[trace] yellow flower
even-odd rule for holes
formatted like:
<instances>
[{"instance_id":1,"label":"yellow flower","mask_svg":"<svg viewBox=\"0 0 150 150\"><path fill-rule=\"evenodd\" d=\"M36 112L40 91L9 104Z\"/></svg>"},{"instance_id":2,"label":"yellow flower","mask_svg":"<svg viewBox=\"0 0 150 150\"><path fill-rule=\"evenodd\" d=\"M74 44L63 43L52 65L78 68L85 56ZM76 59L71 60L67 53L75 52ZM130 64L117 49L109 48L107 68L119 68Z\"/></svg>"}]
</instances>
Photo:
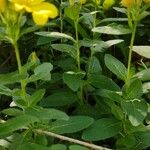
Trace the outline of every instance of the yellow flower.
<instances>
[{"instance_id":1,"label":"yellow flower","mask_svg":"<svg viewBox=\"0 0 150 150\"><path fill-rule=\"evenodd\" d=\"M150 3L150 0L142 0L146 3Z\"/></svg>"},{"instance_id":2,"label":"yellow flower","mask_svg":"<svg viewBox=\"0 0 150 150\"><path fill-rule=\"evenodd\" d=\"M47 2L44 2L44 0L12 0L10 1L14 4L16 12L17 11L26 11L30 13L32 13L32 15L34 22L38 25L43 25L47 22L49 18L54 18L58 15L58 11L56 7L52 4Z\"/></svg>"},{"instance_id":3,"label":"yellow flower","mask_svg":"<svg viewBox=\"0 0 150 150\"><path fill-rule=\"evenodd\" d=\"M86 2L86 0L80 0L81 5L82 4L85 4Z\"/></svg>"},{"instance_id":4,"label":"yellow flower","mask_svg":"<svg viewBox=\"0 0 150 150\"><path fill-rule=\"evenodd\" d=\"M122 0L121 2L123 6L127 7L131 7L135 4L135 0Z\"/></svg>"},{"instance_id":5,"label":"yellow flower","mask_svg":"<svg viewBox=\"0 0 150 150\"><path fill-rule=\"evenodd\" d=\"M103 9L106 10L108 10L111 6L112 8L112 6L115 2L115 0L105 0L103 4Z\"/></svg>"},{"instance_id":6,"label":"yellow flower","mask_svg":"<svg viewBox=\"0 0 150 150\"><path fill-rule=\"evenodd\" d=\"M28 12L31 12L32 7L39 5L44 1L42 0L12 0L10 1L14 4L15 8L16 11L20 11L24 10Z\"/></svg>"},{"instance_id":7,"label":"yellow flower","mask_svg":"<svg viewBox=\"0 0 150 150\"><path fill-rule=\"evenodd\" d=\"M48 20L48 18L52 18L52 19L56 17L58 15L58 11L56 7L52 4L45 2L44 2L39 5L33 8L32 9L32 14L34 22L39 25L44 25Z\"/></svg>"},{"instance_id":8,"label":"yellow flower","mask_svg":"<svg viewBox=\"0 0 150 150\"><path fill-rule=\"evenodd\" d=\"M0 0L0 12L4 12L6 7L6 0Z\"/></svg>"}]
</instances>

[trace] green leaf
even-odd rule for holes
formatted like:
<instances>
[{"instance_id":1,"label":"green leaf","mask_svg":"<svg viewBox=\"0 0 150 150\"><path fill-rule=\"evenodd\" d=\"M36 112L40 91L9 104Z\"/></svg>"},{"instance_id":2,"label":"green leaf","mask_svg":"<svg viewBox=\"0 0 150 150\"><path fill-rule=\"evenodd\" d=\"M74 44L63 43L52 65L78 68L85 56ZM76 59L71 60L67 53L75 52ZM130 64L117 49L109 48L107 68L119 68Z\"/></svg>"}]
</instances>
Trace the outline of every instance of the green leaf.
<instances>
[{"instance_id":1,"label":"green leaf","mask_svg":"<svg viewBox=\"0 0 150 150\"><path fill-rule=\"evenodd\" d=\"M127 13L127 9L126 8L114 7L112 8L118 12L122 12L120 13L126 14Z\"/></svg>"},{"instance_id":2,"label":"green leaf","mask_svg":"<svg viewBox=\"0 0 150 150\"><path fill-rule=\"evenodd\" d=\"M23 115L23 111L17 108L8 108L3 110L2 109L2 113L3 113L9 116L14 116Z\"/></svg>"},{"instance_id":3,"label":"green leaf","mask_svg":"<svg viewBox=\"0 0 150 150\"><path fill-rule=\"evenodd\" d=\"M42 32L36 32L35 34L42 36L54 38L64 38L72 41L76 43L76 40L72 37L66 34L57 32L48 32L44 31Z\"/></svg>"},{"instance_id":4,"label":"green leaf","mask_svg":"<svg viewBox=\"0 0 150 150\"><path fill-rule=\"evenodd\" d=\"M142 100L143 101L139 100L135 100L133 101L122 101L121 105L123 109L128 116L130 121L133 126L137 126L141 124L143 122L147 115L148 111L148 106L146 102Z\"/></svg>"},{"instance_id":5,"label":"green leaf","mask_svg":"<svg viewBox=\"0 0 150 150\"><path fill-rule=\"evenodd\" d=\"M74 6L69 6L65 8L64 12L67 17L75 21L78 20L79 16L80 9L80 5L76 4L72 5Z\"/></svg>"},{"instance_id":6,"label":"green leaf","mask_svg":"<svg viewBox=\"0 0 150 150\"><path fill-rule=\"evenodd\" d=\"M22 93L21 89L15 89L12 94L13 102L11 102L15 104L16 107L17 106L24 109L25 106L26 108L28 104L27 101L26 102L23 98L22 100ZM13 105L13 106L14 106L14 105Z\"/></svg>"},{"instance_id":7,"label":"green leaf","mask_svg":"<svg viewBox=\"0 0 150 150\"><path fill-rule=\"evenodd\" d=\"M132 79L134 80L130 80L130 82L128 86L124 86L123 91L123 95L125 99L129 99L140 98L142 95L142 82L138 79Z\"/></svg>"},{"instance_id":8,"label":"green leaf","mask_svg":"<svg viewBox=\"0 0 150 150\"><path fill-rule=\"evenodd\" d=\"M35 143L45 146L47 146L48 142L48 141L47 137L43 134L36 134L34 137L34 139Z\"/></svg>"},{"instance_id":9,"label":"green leaf","mask_svg":"<svg viewBox=\"0 0 150 150\"><path fill-rule=\"evenodd\" d=\"M4 139L0 139L0 150L8 150L10 143L9 141L8 143L8 141Z\"/></svg>"},{"instance_id":10,"label":"green leaf","mask_svg":"<svg viewBox=\"0 0 150 150\"><path fill-rule=\"evenodd\" d=\"M84 13L83 12L82 16L80 16L79 21L80 22L86 26L91 30L93 26L93 22L94 20L93 14L99 13L97 12L99 11L94 11L96 12Z\"/></svg>"},{"instance_id":11,"label":"green leaf","mask_svg":"<svg viewBox=\"0 0 150 150\"><path fill-rule=\"evenodd\" d=\"M138 19L136 20L140 21L150 15L150 12L148 11L142 11L138 17ZM148 6L147 9L149 8ZM145 5L145 7L146 7L146 6ZM143 8L143 10L144 10L144 9Z\"/></svg>"},{"instance_id":12,"label":"green leaf","mask_svg":"<svg viewBox=\"0 0 150 150\"><path fill-rule=\"evenodd\" d=\"M0 145L0 150L6 150L6 148Z\"/></svg>"},{"instance_id":13,"label":"green leaf","mask_svg":"<svg viewBox=\"0 0 150 150\"><path fill-rule=\"evenodd\" d=\"M86 36L86 38L90 38L90 36L87 32L87 31L83 25L80 25L80 24L79 20L77 24L78 32L81 36L85 38ZM75 27L75 22L72 20L68 18L64 18L66 22L67 22L73 27Z\"/></svg>"},{"instance_id":14,"label":"green leaf","mask_svg":"<svg viewBox=\"0 0 150 150\"><path fill-rule=\"evenodd\" d=\"M47 97L40 102L40 105L44 107L51 107L64 106L69 105L77 101L78 99L76 95L77 94L72 93L74 92L66 91L59 91Z\"/></svg>"},{"instance_id":15,"label":"green leaf","mask_svg":"<svg viewBox=\"0 0 150 150\"><path fill-rule=\"evenodd\" d=\"M111 111L112 113L115 117L115 118L119 120L123 120L124 116L124 114L120 107L115 104L114 103L111 107Z\"/></svg>"},{"instance_id":16,"label":"green leaf","mask_svg":"<svg viewBox=\"0 0 150 150\"><path fill-rule=\"evenodd\" d=\"M40 120L36 117L35 117L28 115L20 115L12 119L10 119L4 123L1 123L0 126L0 136L2 136L10 133L17 130L21 129L30 124L36 122L37 122Z\"/></svg>"},{"instance_id":17,"label":"green leaf","mask_svg":"<svg viewBox=\"0 0 150 150\"><path fill-rule=\"evenodd\" d=\"M76 51L76 47L72 45L66 44L52 44L52 46L51 44L52 48L59 51L68 53L69 55L75 59L76 59L77 52Z\"/></svg>"},{"instance_id":18,"label":"green leaf","mask_svg":"<svg viewBox=\"0 0 150 150\"><path fill-rule=\"evenodd\" d=\"M3 85L0 84L0 93L1 95L12 96L13 91L7 87Z\"/></svg>"},{"instance_id":19,"label":"green leaf","mask_svg":"<svg viewBox=\"0 0 150 150\"><path fill-rule=\"evenodd\" d=\"M43 97L45 93L45 90L44 89L40 89L38 90L34 93L33 94L30 98L30 104L28 105L32 106L35 106Z\"/></svg>"},{"instance_id":20,"label":"green leaf","mask_svg":"<svg viewBox=\"0 0 150 150\"><path fill-rule=\"evenodd\" d=\"M59 60L57 60L57 64L62 70L63 68L63 72L64 71L72 70L72 68L76 68L76 63L75 59L74 59L71 57L65 57ZM59 74L61 77L62 80L62 74ZM58 74L58 73L57 72L57 74Z\"/></svg>"},{"instance_id":21,"label":"green leaf","mask_svg":"<svg viewBox=\"0 0 150 150\"><path fill-rule=\"evenodd\" d=\"M70 147L69 145L69 150L90 150L88 148L78 145L71 145Z\"/></svg>"},{"instance_id":22,"label":"green leaf","mask_svg":"<svg viewBox=\"0 0 150 150\"><path fill-rule=\"evenodd\" d=\"M149 81L150 79L150 68L148 69L146 69L139 72L133 76L133 78L136 77L143 81Z\"/></svg>"},{"instance_id":23,"label":"green leaf","mask_svg":"<svg viewBox=\"0 0 150 150\"><path fill-rule=\"evenodd\" d=\"M29 33L33 32L40 29L42 27L38 26L31 26L33 27L23 28L20 35L21 36L22 36Z\"/></svg>"},{"instance_id":24,"label":"green leaf","mask_svg":"<svg viewBox=\"0 0 150 150\"><path fill-rule=\"evenodd\" d=\"M84 140L93 141L103 140L114 136L120 132L121 130L121 122L115 119L111 118L103 118L101 119L100 119L94 122L94 124L93 124L88 128L84 131L82 137Z\"/></svg>"},{"instance_id":25,"label":"green leaf","mask_svg":"<svg viewBox=\"0 0 150 150\"><path fill-rule=\"evenodd\" d=\"M107 48L107 46L106 43L103 41L102 40L95 40L96 39L92 40L88 38L84 38L83 40L81 40L79 42L80 43L80 46L89 47L90 48L90 47L95 47L95 46L98 46L98 45L101 46L101 47L99 47L99 49ZM102 48L101 47L102 47ZM100 51L100 50L99 51Z\"/></svg>"},{"instance_id":26,"label":"green leaf","mask_svg":"<svg viewBox=\"0 0 150 150\"><path fill-rule=\"evenodd\" d=\"M150 92L150 82L147 82L142 85L143 93L143 94L148 93Z\"/></svg>"},{"instance_id":27,"label":"green leaf","mask_svg":"<svg viewBox=\"0 0 150 150\"><path fill-rule=\"evenodd\" d=\"M40 46L44 45L52 43L50 42L53 41L53 39L49 37L46 37L40 36L37 41L37 46Z\"/></svg>"},{"instance_id":28,"label":"green leaf","mask_svg":"<svg viewBox=\"0 0 150 150\"><path fill-rule=\"evenodd\" d=\"M102 70L99 60L94 56L92 57L91 58L88 65L88 73L91 74L99 74L103 71Z\"/></svg>"},{"instance_id":29,"label":"green leaf","mask_svg":"<svg viewBox=\"0 0 150 150\"><path fill-rule=\"evenodd\" d=\"M95 99L97 103L97 105L93 106L89 104L80 105L76 108L75 113L78 115L91 116L89 117L97 118L97 119L102 115L110 114L110 109L108 105L106 104L105 100L100 98L100 99L96 96L95 95Z\"/></svg>"},{"instance_id":30,"label":"green leaf","mask_svg":"<svg viewBox=\"0 0 150 150\"><path fill-rule=\"evenodd\" d=\"M63 79L64 83L66 83L69 87L71 89L74 91L77 91L81 85L83 81L82 80L85 75L85 73L83 72L79 72L67 71L69 72L65 72L63 75Z\"/></svg>"},{"instance_id":31,"label":"green leaf","mask_svg":"<svg viewBox=\"0 0 150 150\"><path fill-rule=\"evenodd\" d=\"M94 32L96 32L104 34L116 35L120 35L129 34L131 33L131 31L128 27L121 25L115 24L111 24L107 26L96 27L91 30Z\"/></svg>"},{"instance_id":32,"label":"green leaf","mask_svg":"<svg viewBox=\"0 0 150 150\"><path fill-rule=\"evenodd\" d=\"M105 19L101 20L101 23L106 22L127 22L128 20L128 18L103 18Z\"/></svg>"},{"instance_id":33,"label":"green leaf","mask_svg":"<svg viewBox=\"0 0 150 150\"><path fill-rule=\"evenodd\" d=\"M118 85L111 79L103 75L90 75L88 81L90 84L97 88L110 90L115 91L120 91L120 89Z\"/></svg>"},{"instance_id":34,"label":"green leaf","mask_svg":"<svg viewBox=\"0 0 150 150\"><path fill-rule=\"evenodd\" d=\"M123 93L116 91L112 91L105 89L99 89L101 90L96 90L96 95L102 96L103 97L108 98L113 101L116 102L120 103L120 102L124 100L121 95Z\"/></svg>"},{"instance_id":35,"label":"green leaf","mask_svg":"<svg viewBox=\"0 0 150 150\"><path fill-rule=\"evenodd\" d=\"M23 144L24 144L29 141L32 140L33 142L32 138L33 134L33 130L32 132L31 129L27 129L29 130L25 130L19 133L15 133L12 135L12 139L10 139L12 143L11 144L9 147L9 150L24 150L22 148Z\"/></svg>"},{"instance_id":36,"label":"green leaf","mask_svg":"<svg viewBox=\"0 0 150 150\"><path fill-rule=\"evenodd\" d=\"M22 150L27 150L28 147L28 150L51 150L51 149L45 146L38 144L31 142L33 143L29 142L26 142L28 143L23 143L20 147L20 149L17 149L20 150L21 149Z\"/></svg>"},{"instance_id":37,"label":"green leaf","mask_svg":"<svg viewBox=\"0 0 150 150\"><path fill-rule=\"evenodd\" d=\"M126 149L131 150L135 148L136 147L137 150L136 144L135 146L136 143L136 140L133 134L130 135L130 134L127 135L118 139L117 142L117 148L120 149L124 149L125 150Z\"/></svg>"},{"instance_id":38,"label":"green leaf","mask_svg":"<svg viewBox=\"0 0 150 150\"><path fill-rule=\"evenodd\" d=\"M93 41L93 43L91 47L91 50L93 54L97 52L102 52L100 53L104 52L105 52L105 51L108 47L107 43L106 43L103 41ZM89 42L89 44L90 44L90 43Z\"/></svg>"},{"instance_id":39,"label":"green leaf","mask_svg":"<svg viewBox=\"0 0 150 150\"><path fill-rule=\"evenodd\" d=\"M127 77L126 78L127 74L127 70L123 63L122 63L114 57L108 54L106 54L105 57L105 64L110 71L114 73L117 77L125 81Z\"/></svg>"},{"instance_id":40,"label":"green leaf","mask_svg":"<svg viewBox=\"0 0 150 150\"><path fill-rule=\"evenodd\" d=\"M46 80L50 80L51 79L50 72L53 68L53 65L50 63L44 63L40 65L34 69L34 73L35 75L40 77L41 79Z\"/></svg>"},{"instance_id":41,"label":"green leaf","mask_svg":"<svg viewBox=\"0 0 150 150\"><path fill-rule=\"evenodd\" d=\"M105 52L108 48L112 46L120 43L124 41L125 40L120 39L110 40L103 42L105 41L99 40L93 40L85 38L86 39L81 40L80 42L80 46L88 47L92 49L91 50L93 54L97 52Z\"/></svg>"},{"instance_id":42,"label":"green leaf","mask_svg":"<svg viewBox=\"0 0 150 150\"><path fill-rule=\"evenodd\" d=\"M3 74L0 74L0 84L3 85L8 84L12 84L18 82L19 82L27 77L27 75L26 74L22 75L20 75L17 71L15 72Z\"/></svg>"},{"instance_id":43,"label":"green leaf","mask_svg":"<svg viewBox=\"0 0 150 150\"><path fill-rule=\"evenodd\" d=\"M150 146L150 131L148 130L149 131L141 132L137 132L135 133L136 143L136 150L140 150L149 148Z\"/></svg>"},{"instance_id":44,"label":"green leaf","mask_svg":"<svg viewBox=\"0 0 150 150\"><path fill-rule=\"evenodd\" d=\"M69 118L65 113L56 109L51 109L37 108L27 108L25 111L25 113L36 117L40 119L41 120L46 120L57 119L64 120L68 120Z\"/></svg>"},{"instance_id":45,"label":"green leaf","mask_svg":"<svg viewBox=\"0 0 150 150\"><path fill-rule=\"evenodd\" d=\"M60 144L53 144L50 148L49 150L66 150L67 149L66 145Z\"/></svg>"},{"instance_id":46,"label":"green leaf","mask_svg":"<svg viewBox=\"0 0 150 150\"><path fill-rule=\"evenodd\" d=\"M133 51L137 53L138 54L143 57L148 58L150 59L150 46L133 46Z\"/></svg>"},{"instance_id":47,"label":"green leaf","mask_svg":"<svg viewBox=\"0 0 150 150\"><path fill-rule=\"evenodd\" d=\"M50 63L44 63L38 66L34 69L34 74L30 76L30 78L26 81L31 82L33 82L41 79L42 80L47 81L51 79L51 75L50 72L53 68L53 65Z\"/></svg>"},{"instance_id":48,"label":"green leaf","mask_svg":"<svg viewBox=\"0 0 150 150\"><path fill-rule=\"evenodd\" d=\"M104 42L107 44L108 48L114 45L116 45L125 41L121 39L117 39L113 40L109 40Z\"/></svg>"},{"instance_id":49,"label":"green leaf","mask_svg":"<svg viewBox=\"0 0 150 150\"><path fill-rule=\"evenodd\" d=\"M88 127L94 122L93 118L86 116L73 116L69 118L70 119L66 121L60 120L58 120L52 123L50 127L49 131L54 132L60 134L70 133L74 133L82 130Z\"/></svg>"}]
</instances>

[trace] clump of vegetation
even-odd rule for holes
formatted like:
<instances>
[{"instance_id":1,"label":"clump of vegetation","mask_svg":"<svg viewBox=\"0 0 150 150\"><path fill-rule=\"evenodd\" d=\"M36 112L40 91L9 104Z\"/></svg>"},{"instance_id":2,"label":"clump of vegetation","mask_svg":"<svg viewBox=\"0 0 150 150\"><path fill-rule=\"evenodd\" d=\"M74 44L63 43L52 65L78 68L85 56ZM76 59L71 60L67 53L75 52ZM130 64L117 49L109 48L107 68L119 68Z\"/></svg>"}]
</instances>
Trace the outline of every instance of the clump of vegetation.
<instances>
[{"instance_id":1,"label":"clump of vegetation","mask_svg":"<svg viewBox=\"0 0 150 150\"><path fill-rule=\"evenodd\" d=\"M59 0L0 0L0 38L1 42L0 75L0 107L1 111L0 128L0 149L8 150L65 150L112 149L127 150L134 149L142 150L150 147L150 107L149 103L150 95L150 48L149 44L150 38L150 22L149 18L150 12L150 0Z\"/></svg>"}]
</instances>

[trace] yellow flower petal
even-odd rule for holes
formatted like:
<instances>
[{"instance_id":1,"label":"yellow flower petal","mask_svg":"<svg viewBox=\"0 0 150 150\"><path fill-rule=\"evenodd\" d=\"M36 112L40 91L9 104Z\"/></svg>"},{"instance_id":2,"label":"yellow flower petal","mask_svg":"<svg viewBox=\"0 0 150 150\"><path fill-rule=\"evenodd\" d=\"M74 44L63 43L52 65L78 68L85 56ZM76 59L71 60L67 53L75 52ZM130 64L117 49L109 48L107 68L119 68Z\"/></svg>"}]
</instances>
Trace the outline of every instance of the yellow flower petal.
<instances>
[{"instance_id":1,"label":"yellow flower petal","mask_svg":"<svg viewBox=\"0 0 150 150\"><path fill-rule=\"evenodd\" d=\"M48 16L50 18L56 18L54 17L58 16L58 10L55 5L52 4L47 2L42 2L41 4L36 6L37 7L33 7L31 8L33 13L34 12L35 12L39 14L44 14Z\"/></svg>"},{"instance_id":2,"label":"yellow flower petal","mask_svg":"<svg viewBox=\"0 0 150 150\"><path fill-rule=\"evenodd\" d=\"M14 3L22 5L28 5L32 6L33 5L37 5L44 1L45 0L11 0L12 3Z\"/></svg>"},{"instance_id":3,"label":"yellow flower petal","mask_svg":"<svg viewBox=\"0 0 150 150\"><path fill-rule=\"evenodd\" d=\"M47 23L48 19L48 15L44 15L46 14L39 12L41 13L35 12L33 12L32 15L34 21L37 25L41 25L41 26Z\"/></svg>"},{"instance_id":4,"label":"yellow flower petal","mask_svg":"<svg viewBox=\"0 0 150 150\"><path fill-rule=\"evenodd\" d=\"M33 19L36 24L40 25L44 25L48 20L48 18L54 18L58 15L58 11L56 7L52 4L47 2L44 2L44 0L12 0L10 1L14 4L15 8L16 11L20 11L24 10L28 12L32 13Z\"/></svg>"},{"instance_id":5,"label":"yellow flower petal","mask_svg":"<svg viewBox=\"0 0 150 150\"><path fill-rule=\"evenodd\" d=\"M0 12L4 12L6 7L6 2L7 4L6 0L0 0Z\"/></svg>"},{"instance_id":6,"label":"yellow flower petal","mask_svg":"<svg viewBox=\"0 0 150 150\"><path fill-rule=\"evenodd\" d=\"M20 11L24 9L25 9L25 5L15 4L14 3L14 7L16 11Z\"/></svg>"},{"instance_id":7,"label":"yellow flower petal","mask_svg":"<svg viewBox=\"0 0 150 150\"><path fill-rule=\"evenodd\" d=\"M12 0L10 1L14 4L15 8L16 11L20 11L24 10L28 12L32 12L31 11L30 7L37 6L35 5L40 5L40 3L41 3L45 0Z\"/></svg>"}]
</instances>

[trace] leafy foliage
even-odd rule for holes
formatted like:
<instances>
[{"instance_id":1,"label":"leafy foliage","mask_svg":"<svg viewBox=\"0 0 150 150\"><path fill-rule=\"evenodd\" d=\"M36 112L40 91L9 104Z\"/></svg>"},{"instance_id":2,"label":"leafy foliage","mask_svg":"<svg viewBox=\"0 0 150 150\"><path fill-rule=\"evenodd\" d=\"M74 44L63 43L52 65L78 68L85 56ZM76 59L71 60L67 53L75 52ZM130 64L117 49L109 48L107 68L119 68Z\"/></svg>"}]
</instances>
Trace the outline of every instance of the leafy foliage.
<instances>
[{"instance_id":1,"label":"leafy foliage","mask_svg":"<svg viewBox=\"0 0 150 150\"><path fill-rule=\"evenodd\" d=\"M150 121L150 106L149 102L150 96L150 65L149 61L150 55L149 37L150 33L149 28L150 20L148 19L150 6L148 0L136 1L131 2L124 0L120 1L98 0L63 0L44 1L28 0L28 3L11 0L11 1L2 0L0 6L0 70L0 149L9 150L39 150L82 150L95 149L95 144L113 149L135 149L140 150L150 148L150 133L149 129ZM49 17L54 20L48 20Z\"/></svg>"}]
</instances>

